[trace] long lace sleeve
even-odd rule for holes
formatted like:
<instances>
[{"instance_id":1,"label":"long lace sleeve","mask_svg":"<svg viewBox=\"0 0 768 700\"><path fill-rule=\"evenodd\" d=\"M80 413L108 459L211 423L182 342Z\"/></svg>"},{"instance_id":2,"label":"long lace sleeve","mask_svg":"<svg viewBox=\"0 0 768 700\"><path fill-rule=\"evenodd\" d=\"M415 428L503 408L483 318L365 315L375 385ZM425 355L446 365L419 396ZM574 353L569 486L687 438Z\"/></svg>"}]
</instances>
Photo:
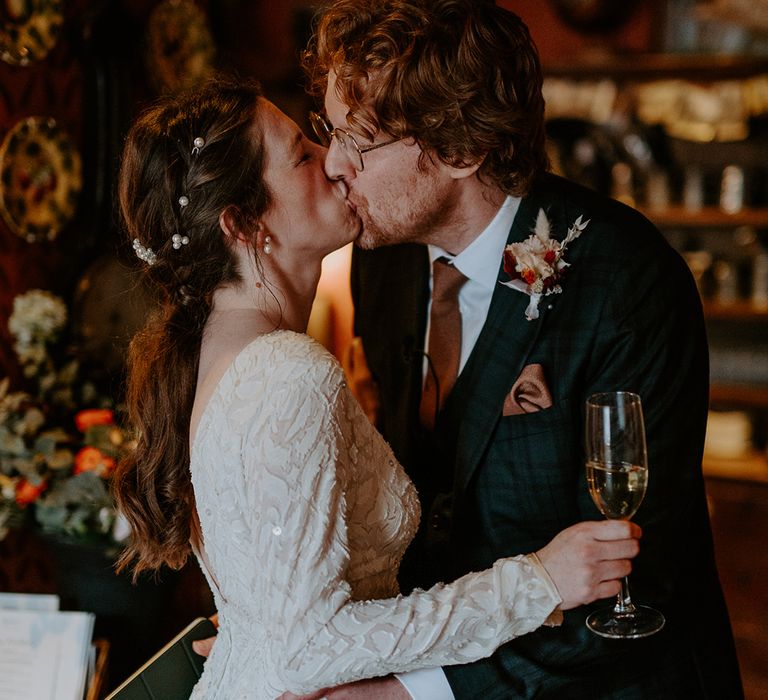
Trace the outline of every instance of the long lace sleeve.
<instances>
[{"instance_id":1,"label":"long lace sleeve","mask_svg":"<svg viewBox=\"0 0 768 700\"><path fill-rule=\"evenodd\" d=\"M561 601L554 587L533 556L499 560L492 569L465 576L455 582L405 596L369 601L355 601L346 576L349 558L346 487L355 477L351 456L357 441L381 439L370 426L346 386L341 369L329 362L307 366L298 376L268 386L272 412L252 425L244 441L246 511L260 516L252 522L261 589L270 592L270 599L262 604L263 622L270 638L270 659L286 689L298 694L359 679L431 666L467 663L489 655L501 644L542 625Z\"/></svg>"}]
</instances>

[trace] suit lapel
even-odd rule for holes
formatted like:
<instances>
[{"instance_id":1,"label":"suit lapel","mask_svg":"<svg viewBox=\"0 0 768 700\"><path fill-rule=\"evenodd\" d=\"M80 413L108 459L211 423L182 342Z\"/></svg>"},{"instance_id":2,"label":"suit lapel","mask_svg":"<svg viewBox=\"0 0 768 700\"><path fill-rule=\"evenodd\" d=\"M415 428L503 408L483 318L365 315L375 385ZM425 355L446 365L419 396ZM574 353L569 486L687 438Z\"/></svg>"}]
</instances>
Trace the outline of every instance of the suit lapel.
<instances>
[{"instance_id":1,"label":"suit lapel","mask_svg":"<svg viewBox=\"0 0 768 700\"><path fill-rule=\"evenodd\" d=\"M398 407L397 427L391 431L392 439L399 435L406 440L400 447L401 459L412 462L406 455L412 455L420 439L419 424L419 405L423 380L422 373L425 331L427 322L426 311L429 295L429 260L426 246L409 245L395 260L396 270L392 270L394 279L400 280L397 290L393 290L390 300L396 305L391 314L383 314L379 322L386 326L391 323L392 327L381 328L386 337L396 338L396 344L391 350L399 359L402 377L396 382L400 396L394 401ZM388 280L381 280L381 284L387 284Z\"/></svg>"},{"instance_id":2,"label":"suit lapel","mask_svg":"<svg viewBox=\"0 0 768 700\"><path fill-rule=\"evenodd\" d=\"M458 380L445 408L445 425L456 437L456 487L458 494L465 489L486 449L501 414L505 396L522 370L535 343L554 306L556 294L541 300L539 319L531 321L525 320L525 310L529 302L528 295L498 284L492 298L486 322L471 355ZM539 190L523 199L508 236L508 243L525 240L532 232L536 216L545 199L545 191ZM504 279L502 261L498 262L497 279ZM555 232L560 230L555 216L551 216Z\"/></svg>"}]
</instances>

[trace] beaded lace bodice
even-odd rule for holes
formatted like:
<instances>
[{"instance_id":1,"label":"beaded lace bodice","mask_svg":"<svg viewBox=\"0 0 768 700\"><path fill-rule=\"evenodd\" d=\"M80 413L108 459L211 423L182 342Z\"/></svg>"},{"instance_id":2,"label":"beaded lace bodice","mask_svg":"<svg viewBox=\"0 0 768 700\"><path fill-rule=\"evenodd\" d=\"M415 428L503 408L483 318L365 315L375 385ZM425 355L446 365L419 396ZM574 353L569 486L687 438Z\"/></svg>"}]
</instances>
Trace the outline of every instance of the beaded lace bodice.
<instances>
[{"instance_id":1,"label":"beaded lace bodice","mask_svg":"<svg viewBox=\"0 0 768 700\"><path fill-rule=\"evenodd\" d=\"M191 470L205 553L198 557L212 589L219 614L219 635L192 698L268 700L288 690L298 694L363 678L425 667L469 662L489 655L498 645L545 622L560 600L555 589L531 556L500 560L492 569L406 596L398 595L396 576L399 562L419 523L419 503L414 487L349 390L338 362L310 337L284 330L258 337L237 356L220 381L200 420L191 454Z\"/></svg>"}]
</instances>

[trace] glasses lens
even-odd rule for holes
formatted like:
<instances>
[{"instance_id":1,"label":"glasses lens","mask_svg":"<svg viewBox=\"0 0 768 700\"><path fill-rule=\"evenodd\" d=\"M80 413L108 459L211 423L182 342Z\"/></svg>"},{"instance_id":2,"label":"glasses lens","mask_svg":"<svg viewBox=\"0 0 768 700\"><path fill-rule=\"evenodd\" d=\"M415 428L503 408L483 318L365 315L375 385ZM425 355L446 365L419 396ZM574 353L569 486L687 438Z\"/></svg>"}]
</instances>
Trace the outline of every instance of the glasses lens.
<instances>
[{"instance_id":1,"label":"glasses lens","mask_svg":"<svg viewBox=\"0 0 768 700\"><path fill-rule=\"evenodd\" d=\"M336 139L343 153L357 170L362 170L362 158L354 138L350 134L343 130L338 128L333 131L333 135Z\"/></svg>"},{"instance_id":2,"label":"glasses lens","mask_svg":"<svg viewBox=\"0 0 768 700\"><path fill-rule=\"evenodd\" d=\"M330 144L333 132L326 119L321 115L315 112L310 112L309 117L314 132L322 145L328 147Z\"/></svg>"}]
</instances>

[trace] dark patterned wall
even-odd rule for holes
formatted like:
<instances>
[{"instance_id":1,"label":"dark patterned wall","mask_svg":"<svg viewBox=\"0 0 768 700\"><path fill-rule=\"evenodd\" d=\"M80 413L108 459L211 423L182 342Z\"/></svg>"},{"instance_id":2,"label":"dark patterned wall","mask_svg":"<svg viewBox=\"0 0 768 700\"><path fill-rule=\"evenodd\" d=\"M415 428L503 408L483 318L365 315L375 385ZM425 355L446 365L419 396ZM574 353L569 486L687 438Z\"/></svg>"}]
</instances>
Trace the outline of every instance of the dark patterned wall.
<instances>
[{"instance_id":1,"label":"dark patterned wall","mask_svg":"<svg viewBox=\"0 0 768 700\"><path fill-rule=\"evenodd\" d=\"M264 1L242 0L184 0L176 4L187 8L187 14L175 14L158 31L161 0L21 0L23 10L42 13L59 4L64 18L53 48L42 58L22 67L0 59L0 143L19 120L32 116L52 118L69 137L82 157L82 187L75 216L52 241L30 243L15 234L0 217L0 378L7 374L18 380L7 322L15 296L34 287L59 292L68 302L74 297L77 280L92 262L116 251L121 245L114 214L113 189L122 138L131 118L143 104L169 85L158 83L158 78L194 79L184 62L191 52L201 51L201 34L191 30L200 18L189 14L191 6L202 17L213 43L212 65L262 79L266 94L303 126L307 105L298 63L299 44L306 35L315 4L309 0ZM3 3L0 7L0 55L12 38L8 30L20 24ZM153 55L162 59L160 65L148 59ZM152 44L151 36L164 42L160 45Z\"/></svg>"}]
</instances>

